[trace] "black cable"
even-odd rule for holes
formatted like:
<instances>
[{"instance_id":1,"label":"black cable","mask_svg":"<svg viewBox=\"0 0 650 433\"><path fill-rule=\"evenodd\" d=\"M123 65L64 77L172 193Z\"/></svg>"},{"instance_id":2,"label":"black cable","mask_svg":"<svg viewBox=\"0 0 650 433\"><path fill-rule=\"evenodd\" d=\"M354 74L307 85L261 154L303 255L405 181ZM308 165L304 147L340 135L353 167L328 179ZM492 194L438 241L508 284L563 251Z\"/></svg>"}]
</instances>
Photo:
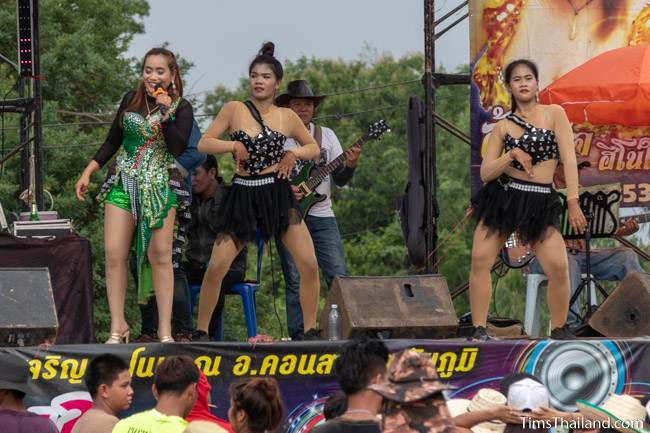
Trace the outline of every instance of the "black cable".
<instances>
[{"instance_id":1,"label":"black cable","mask_svg":"<svg viewBox=\"0 0 650 433\"><path fill-rule=\"evenodd\" d=\"M377 108L348 113L338 113L330 115L319 116L314 118L314 120L319 120L333 118L339 121L341 118L364 114L372 112L385 110L386 111L396 111L397 109L404 108L408 107L408 104L397 104L390 106L382 106Z\"/></svg>"},{"instance_id":2,"label":"black cable","mask_svg":"<svg viewBox=\"0 0 650 433\"><path fill-rule=\"evenodd\" d=\"M496 297L497 297L497 293L498 285L501 279L501 275L497 274L495 283L494 284L492 296L492 300L493 304L495 317L499 317L499 316Z\"/></svg>"},{"instance_id":3,"label":"black cable","mask_svg":"<svg viewBox=\"0 0 650 433\"><path fill-rule=\"evenodd\" d=\"M271 268L272 288L273 304L274 312L280 328L280 339L284 338L283 329L284 331L284 325L281 320L277 307L277 300L278 290L275 278L274 272L273 255L272 251L271 242L268 242L269 247L268 248ZM276 247L277 252L277 240L275 241Z\"/></svg>"},{"instance_id":4,"label":"black cable","mask_svg":"<svg viewBox=\"0 0 650 433\"><path fill-rule=\"evenodd\" d=\"M4 118L5 112L0 110L1 119L0 150L0 157L5 155L5 130L4 126L5 116ZM12 86L8 90L5 94L2 99L4 101L12 90L17 87L20 80L18 77ZM0 168L0 178L2 178L4 171L4 164Z\"/></svg>"},{"instance_id":5,"label":"black cable","mask_svg":"<svg viewBox=\"0 0 650 433\"><path fill-rule=\"evenodd\" d=\"M362 88L347 90L339 91L327 94L321 95L327 97L345 95L358 93L391 87L392 87L421 82L420 78L417 79L407 80L399 82L383 84L379 85Z\"/></svg>"},{"instance_id":6,"label":"black cable","mask_svg":"<svg viewBox=\"0 0 650 433\"><path fill-rule=\"evenodd\" d=\"M90 121L86 122L69 122L51 123L42 125L43 128L55 128L73 126L105 126L110 125L113 121ZM400 105L394 105L392 106L388 106L351 113L334 113L336 114L317 117L314 119L331 118L342 118L379 110L393 107L397 107ZM451 92L450 94L437 96L435 100L439 101L469 95L468 91L465 90L457 92ZM214 117L219 113L202 113L200 114L194 114L194 118L205 117ZM1 128L4 130L19 130L19 127L12 127L10 128ZM363 90L365 89L356 89L356 91ZM382 85L386 87L390 85ZM375 86L379 88L383 86ZM366 88L370 90L374 88Z\"/></svg>"}]
</instances>

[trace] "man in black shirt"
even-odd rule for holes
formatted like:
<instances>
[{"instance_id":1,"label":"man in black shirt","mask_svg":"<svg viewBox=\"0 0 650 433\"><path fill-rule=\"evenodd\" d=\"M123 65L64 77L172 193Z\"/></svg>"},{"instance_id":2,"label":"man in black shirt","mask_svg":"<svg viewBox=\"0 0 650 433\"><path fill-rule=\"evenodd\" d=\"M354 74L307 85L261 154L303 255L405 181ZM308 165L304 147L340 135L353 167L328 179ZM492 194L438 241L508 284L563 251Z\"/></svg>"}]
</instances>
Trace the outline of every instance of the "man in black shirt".
<instances>
[{"instance_id":1,"label":"man in black shirt","mask_svg":"<svg viewBox=\"0 0 650 433\"><path fill-rule=\"evenodd\" d=\"M186 252L187 261L183 264L189 284L201 284L208 264L217 235L214 227L221 204L226 192L230 186L223 184L223 180L218 174L218 164L214 155L208 155L205 162L195 170L192 180L192 188L193 194L191 206L191 220L187 231L189 240ZM244 248L233 262L228 272L224 278L220 292L220 298L213 314L209 329L210 335L214 335L216 320L222 312L225 290L237 283L244 281L246 269L247 248Z\"/></svg>"},{"instance_id":2,"label":"man in black shirt","mask_svg":"<svg viewBox=\"0 0 650 433\"><path fill-rule=\"evenodd\" d=\"M381 408L382 396L367 387L371 385L381 383L384 379L386 372L386 365L388 358L388 351L384 344L381 340L364 337L350 341L345 345L341 354L335 361L334 370L341 388L348 400L346 410L341 416L328 421L311 430L315 433L379 433L380 429L378 416Z\"/></svg>"}]
</instances>

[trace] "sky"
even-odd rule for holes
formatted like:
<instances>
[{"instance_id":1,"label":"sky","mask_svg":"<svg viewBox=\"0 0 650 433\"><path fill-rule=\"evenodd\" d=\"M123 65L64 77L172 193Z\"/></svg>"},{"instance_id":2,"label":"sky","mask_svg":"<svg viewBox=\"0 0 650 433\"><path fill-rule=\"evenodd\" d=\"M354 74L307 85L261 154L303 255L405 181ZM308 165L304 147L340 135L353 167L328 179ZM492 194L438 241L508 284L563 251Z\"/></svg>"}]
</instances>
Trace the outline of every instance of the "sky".
<instances>
[{"instance_id":1,"label":"sky","mask_svg":"<svg viewBox=\"0 0 650 433\"><path fill-rule=\"evenodd\" d=\"M424 0L277 0L273 1L243 0L150 0L150 15L144 19L145 33L135 37L128 52L129 56L141 57L150 48L169 41L171 49L194 63L193 71L183 77L187 94L208 91L221 84L232 89L237 86L239 78L247 74L247 68L264 41L270 40L276 44L276 57L282 61L302 57L356 59L369 48L380 53L389 53L398 58L408 53L423 52L424 38ZM448 70L453 70L459 65L469 63L469 26L466 18L461 24L440 38L436 45L436 63L442 65ZM436 16L440 17L464 0L436 0Z\"/></svg>"}]
</instances>

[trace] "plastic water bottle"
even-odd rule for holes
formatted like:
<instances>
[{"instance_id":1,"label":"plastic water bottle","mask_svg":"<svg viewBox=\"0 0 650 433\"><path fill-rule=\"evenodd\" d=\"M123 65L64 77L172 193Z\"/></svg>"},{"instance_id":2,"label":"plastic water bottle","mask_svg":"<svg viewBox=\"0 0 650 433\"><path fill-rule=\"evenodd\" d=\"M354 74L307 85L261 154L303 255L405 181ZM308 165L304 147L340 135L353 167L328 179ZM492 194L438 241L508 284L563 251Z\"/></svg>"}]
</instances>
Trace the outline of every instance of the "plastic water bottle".
<instances>
[{"instance_id":1,"label":"plastic water bottle","mask_svg":"<svg viewBox=\"0 0 650 433\"><path fill-rule=\"evenodd\" d=\"M337 304L332 304L328 317L328 321L327 334L328 340L339 340L341 337L341 317L338 308Z\"/></svg>"}]
</instances>

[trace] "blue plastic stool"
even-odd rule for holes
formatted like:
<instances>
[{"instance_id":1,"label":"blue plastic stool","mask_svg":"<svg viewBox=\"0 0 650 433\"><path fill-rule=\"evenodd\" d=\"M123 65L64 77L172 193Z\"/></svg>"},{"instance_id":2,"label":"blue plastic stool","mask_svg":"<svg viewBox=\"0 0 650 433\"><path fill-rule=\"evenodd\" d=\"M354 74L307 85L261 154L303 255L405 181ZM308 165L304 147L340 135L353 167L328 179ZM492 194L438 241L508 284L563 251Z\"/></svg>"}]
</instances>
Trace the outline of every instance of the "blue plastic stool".
<instances>
[{"instance_id":1,"label":"blue plastic stool","mask_svg":"<svg viewBox=\"0 0 650 433\"><path fill-rule=\"evenodd\" d=\"M264 240L259 230L256 233L257 262L256 281L245 281L234 285L225 291L225 295L237 295L241 296L242 301L247 332L249 338L257 336L256 306L255 297L255 292L259 289L261 281L262 260L264 249ZM223 341L223 311L217 319L217 324L213 338L214 341ZM193 313L196 300L196 296L200 293L200 285L189 285L190 299L190 307L191 313Z\"/></svg>"}]
</instances>

